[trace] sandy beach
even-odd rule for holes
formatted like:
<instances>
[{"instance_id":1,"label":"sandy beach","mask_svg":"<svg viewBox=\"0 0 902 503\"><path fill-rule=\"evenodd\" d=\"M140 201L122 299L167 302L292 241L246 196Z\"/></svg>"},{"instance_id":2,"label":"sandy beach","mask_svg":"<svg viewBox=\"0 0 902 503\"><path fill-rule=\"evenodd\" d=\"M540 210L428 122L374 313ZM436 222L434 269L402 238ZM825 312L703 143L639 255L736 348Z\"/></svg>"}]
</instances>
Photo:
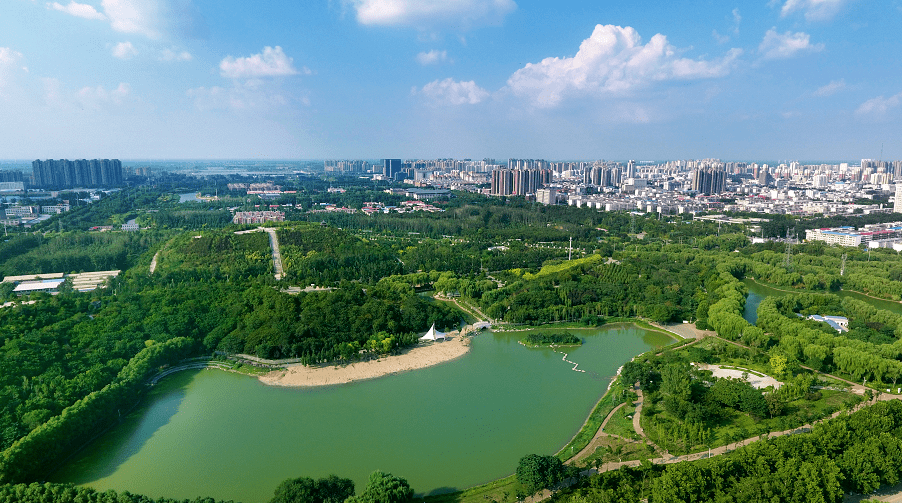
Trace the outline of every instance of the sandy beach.
<instances>
[{"instance_id":1,"label":"sandy beach","mask_svg":"<svg viewBox=\"0 0 902 503\"><path fill-rule=\"evenodd\" d=\"M420 343L399 355L385 356L380 359L337 366L306 367L301 364L289 364L286 370L271 372L258 378L264 383L269 385L299 387L309 387L333 385L347 383L359 380L370 379L401 372L423 368L446 362L464 355L469 349L469 338L455 336L451 339L427 344Z\"/></svg>"}]
</instances>

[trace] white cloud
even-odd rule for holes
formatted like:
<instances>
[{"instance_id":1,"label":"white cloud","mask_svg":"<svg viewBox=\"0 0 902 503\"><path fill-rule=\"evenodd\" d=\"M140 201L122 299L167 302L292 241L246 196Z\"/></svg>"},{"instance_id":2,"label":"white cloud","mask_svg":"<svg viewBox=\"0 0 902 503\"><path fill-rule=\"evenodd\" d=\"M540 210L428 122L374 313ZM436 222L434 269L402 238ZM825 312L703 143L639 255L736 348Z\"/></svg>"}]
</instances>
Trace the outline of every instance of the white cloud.
<instances>
[{"instance_id":1,"label":"white cloud","mask_svg":"<svg viewBox=\"0 0 902 503\"><path fill-rule=\"evenodd\" d=\"M547 58L538 63L530 63L513 74L506 83L515 94L526 97L539 107L552 107L558 105L567 95L588 95L597 96L626 93L655 81L678 79L686 80L723 77L731 71L742 53L740 49L731 49L724 57L714 60L695 60L677 57L675 48L668 43L664 35L656 34L644 46L637 32L631 27L608 26L597 25L590 37L582 42L576 56L561 58L555 57Z\"/></svg>"},{"instance_id":2,"label":"white cloud","mask_svg":"<svg viewBox=\"0 0 902 503\"><path fill-rule=\"evenodd\" d=\"M166 62L184 62L191 61L193 57L189 52L185 51L179 51L172 49L165 49L161 51L159 59Z\"/></svg>"},{"instance_id":3,"label":"white cloud","mask_svg":"<svg viewBox=\"0 0 902 503\"><path fill-rule=\"evenodd\" d=\"M220 72L223 77L232 78L244 78L265 77L294 75L300 73L293 67L293 58L287 57L280 46L272 47L266 46L262 52L248 57L238 58L228 56L220 62ZM305 73L309 73L309 70L305 69Z\"/></svg>"},{"instance_id":4,"label":"white cloud","mask_svg":"<svg viewBox=\"0 0 902 503\"><path fill-rule=\"evenodd\" d=\"M805 19L809 21L819 21L828 20L834 17L841 9L848 0L787 0L781 9L781 17L785 17L795 12L800 11L804 12Z\"/></svg>"},{"instance_id":5,"label":"white cloud","mask_svg":"<svg viewBox=\"0 0 902 503\"><path fill-rule=\"evenodd\" d=\"M73 16L87 19L102 20L108 19L105 15L97 11L93 6L86 4L81 4L71 0L70 3L65 6L59 3L55 2L47 4L49 8L69 14Z\"/></svg>"},{"instance_id":6,"label":"white cloud","mask_svg":"<svg viewBox=\"0 0 902 503\"><path fill-rule=\"evenodd\" d=\"M714 38L717 42L719 44L724 44L730 41L730 36L724 35L720 35L718 31L715 28L712 32L713 39Z\"/></svg>"},{"instance_id":7,"label":"white cloud","mask_svg":"<svg viewBox=\"0 0 902 503\"><path fill-rule=\"evenodd\" d=\"M416 59L421 65L425 65L436 64L447 60L447 51L430 50L429 52L421 52L417 54Z\"/></svg>"},{"instance_id":8,"label":"white cloud","mask_svg":"<svg viewBox=\"0 0 902 503\"><path fill-rule=\"evenodd\" d=\"M76 96L79 102L84 106L98 106L106 103L121 104L126 97L130 94L130 85L126 83L120 83L116 89L108 90L102 86L94 87L85 87L76 92Z\"/></svg>"},{"instance_id":9,"label":"white cloud","mask_svg":"<svg viewBox=\"0 0 902 503\"><path fill-rule=\"evenodd\" d=\"M880 96L869 100L861 104L856 111L856 114L860 116L868 116L876 118L881 118L885 117L888 111L897 107L902 103L902 91L901 93L888 97Z\"/></svg>"},{"instance_id":10,"label":"white cloud","mask_svg":"<svg viewBox=\"0 0 902 503\"><path fill-rule=\"evenodd\" d=\"M830 96L842 90L847 88L847 84L845 83L844 79L840 79L832 81L826 85L819 88L813 93L816 96L821 97L825 97Z\"/></svg>"},{"instance_id":11,"label":"white cloud","mask_svg":"<svg viewBox=\"0 0 902 503\"><path fill-rule=\"evenodd\" d=\"M282 94L279 89L259 79L251 79L246 81L235 81L231 87L214 86L209 88L201 87L187 90L187 96L194 100L195 106L201 110L211 110L254 111L280 109L288 105L291 100ZM302 97L299 102L309 106L309 99Z\"/></svg>"},{"instance_id":12,"label":"white cloud","mask_svg":"<svg viewBox=\"0 0 902 503\"><path fill-rule=\"evenodd\" d=\"M352 6L355 11L358 22L363 25L412 26L420 28L437 25L449 25L461 28L466 28L476 25L499 24L505 16L516 9L516 3L512 0L344 0L344 4Z\"/></svg>"},{"instance_id":13,"label":"white cloud","mask_svg":"<svg viewBox=\"0 0 902 503\"><path fill-rule=\"evenodd\" d=\"M475 84L475 81L455 81L451 78L447 78L443 80L436 80L425 85L418 91L414 87L413 94L422 94L432 105L452 105L457 106L467 104L477 104L483 101L489 97L489 92Z\"/></svg>"},{"instance_id":14,"label":"white cloud","mask_svg":"<svg viewBox=\"0 0 902 503\"><path fill-rule=\"evenodd\" d=\"M162 37L160 28L163 6L156 0L102 0L102 6L114 30L125 33L131 33L140 34L154 39Z\"/></svg>"},{"instance_id":15,"label":"white cloud","mask_svg":"<svg viewBox=\"0 0 902 503\"><path fill-rule=\"evenodd\" d=\"M121 83L114 89L109 90L102 86L92 87L88 86L74 91L65 89L59 80L51 78L41 78L44 88L44 98L48 106L55 109L66 109L70 110L85 109L99 109L122 105L131 93L130 85L126 83Z\"/></svg>"},{"instance_id":16,"label":"white cloud","mask_svg":"<svg viewBox=\"0 0 902 503\"><path fill-rule=\"evenodd\" d=\"M4 91L8 86L12 86L11 81L15 79L18 72L27 73L27 68L22 65L24 58L23 54L6 47L0 47L0 97L4 96Z\"/></svg>"},{"instance_id":17,"label":"white cloud","mask_svg":"<svg viewBox=\"0 0 902 503\"><path fill-rule=\"evenodd\" d=\"M112 52L113 56L119 59L129 59L137 55L138 53L137 49L133 46L131 42L127 41L125 42L121 42L117 44L114 47Z\"/></svg>"},{"instance_id":18,"label":"white cloud","mask_svg":"<svg viewBox=\"0 0 902 503\"><path fill-rule=\"evenodd\" d=\"M738 35L739 33L739 29L742 18L740 12L738 8L734 8L732 12L734 24L733 32Z\"/></svg>"},{"instance_id":19,"label":"white cloud","mask_svg":"<svg viewBox=\"0 0 902 503\"><path fill-rule=\"evenodd\" d=\"M770 28L766 33L758 49L761 54L763 59L785 59L790 58L804 52L818 52L824 49L824 44L811 44L809 34L802 32L792 33L788 31L782 34L777 33L776 28Z\"/></svg>"}]
</instances>

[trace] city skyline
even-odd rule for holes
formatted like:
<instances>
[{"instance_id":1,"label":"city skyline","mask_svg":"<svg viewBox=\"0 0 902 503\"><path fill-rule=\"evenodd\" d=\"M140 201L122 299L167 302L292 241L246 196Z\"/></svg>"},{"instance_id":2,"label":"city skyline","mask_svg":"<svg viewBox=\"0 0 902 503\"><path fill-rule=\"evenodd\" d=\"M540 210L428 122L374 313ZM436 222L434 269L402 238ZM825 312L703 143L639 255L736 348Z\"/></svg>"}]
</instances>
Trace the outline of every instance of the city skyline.
<instances>
[{"instance_id":1,"label":"city skyline","mask_svg":"<svg viewBox=\"0 0 902 503\"><path fill-rule=\"evenodd\" d=\"M902 18L902 3L853 0L764 0L718 3L638 1L619 6L569 0L550 6L527 0L321 0L299 9L290 1L270 1L263 5L205 0L88 0L55 2L11 0L0 6L6 37L0 41L0 108L7 119L0 128L0 157L12 159L96 158L145 159L237 159L258 160L405 157L409 158L694 159L714 157L728 160L897 159L902 157L902 86L895 58L902 45L893 35Z\"/></svg>"}]
</instances>

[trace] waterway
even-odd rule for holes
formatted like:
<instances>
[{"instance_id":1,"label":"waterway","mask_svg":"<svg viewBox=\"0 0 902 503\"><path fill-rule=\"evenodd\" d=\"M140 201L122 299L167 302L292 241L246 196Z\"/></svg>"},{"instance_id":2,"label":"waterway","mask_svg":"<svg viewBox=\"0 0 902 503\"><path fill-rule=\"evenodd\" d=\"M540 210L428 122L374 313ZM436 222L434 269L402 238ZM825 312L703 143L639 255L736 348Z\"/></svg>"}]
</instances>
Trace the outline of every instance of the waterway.
<instances>
[{"instance_id":1,"label":"waterway","mask_svg":"<svg viewBox=\"0 0 902 503\"><path fill-rule=\"evenodd\" d=\"M182 372L162 380L136 410L50 477L52 481L90 485L100 490L113 489L159 497L192 498L202 496L253 503L266 503L281 480L301 476L319 478L332 473L353 479L361 491L370 473L378 469L406 478L418 494L447 493L512 474L520 457L530 453L551 454L562 448L579 429L619 366L637 354L673 342L669 336L627 324L588 330L571 330L585 340L581 347L564 349L585 373L572 371L560 354L546 348L530 349L516 343L525 333L484 333L473 338L471 351L463 357L441 365L367 381L313 389L269 387L250 377L214 370Z\"/></svg>"},{"instance_id":2,"label":"waterway","mask_svg":"<svg viewBox=\"0 0 902 503\"><path fill-rule=\"evenodd\" d=\"M751 279L744 279L743 282L746 286L748 290L743 316L748 322L754 324L757 319L757 309L761 301L765 298L771 296L785 296L791 292L770 287L759 283ZM842 298L849 297L865 302L876 308L890 311L894 313L902 315L902 303L870 297L857 292L847 291L839 291L837 292L831 292Z\"/></svg>"}]
</instances>

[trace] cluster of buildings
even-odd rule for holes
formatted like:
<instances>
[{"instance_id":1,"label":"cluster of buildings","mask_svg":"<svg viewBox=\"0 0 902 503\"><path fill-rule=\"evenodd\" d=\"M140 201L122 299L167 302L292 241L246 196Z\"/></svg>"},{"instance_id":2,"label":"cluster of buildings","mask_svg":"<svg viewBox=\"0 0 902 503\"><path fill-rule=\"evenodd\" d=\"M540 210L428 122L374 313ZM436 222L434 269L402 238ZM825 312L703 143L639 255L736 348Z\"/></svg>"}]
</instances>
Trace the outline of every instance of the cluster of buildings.
<instances>
[{"instance_id":1,"label":"cluster of buildings","mask_svg":"<svg viewBox=\"0 0 902 503\"><path fill-rule=\"evenodd\" d=\"M856 247L861 245L865 245L871 248L892 248L902 251L902 222L866 225L859 229L852 227L822 228L806 230L805 239L809 241L821 241L831 244Z\"/></svg>"},{"instance_id":2,"label":"cluster of buildings","mask_svg":"<svg viewBox=\"0 0 902 503\"><path fill-rule=\"evenodd\" d=\"M106 281L119 275L121 270L113 270L109 271L102 271L71 274L57 273L10 276L4 277L2 283L15 283L14 293L21 295L37 292L47 292L55 295L64 283L68 282L72 289L83 292L105 287Z\"/></svg>"},{"instance_id":3,"label":"cluster of buildings","mask_svg":"<svg viewBox=\"0 0 902 503\"><path fill-rule=\"evenodd\" d=\"M235 224L259 224L269 222L281 222L285 220L285 213L281 211L238 211L234 214L232 222Z\"/></svg>"},{"instance_id":4,"label":"cluster of buildings","mask_svg":"<svg viewBox=\"0 0 902 503\"><path fill-rule=\"evenodd\" d=\"M53 215L62 213L70 210L70 205L65 203L56 205L22 205L8 206L0 210L0 217L5 225L9 225L16 226L21 224L26 227L30 227L40 222L48 219Z\"/></svg>"},{"instance_id":5,"label":"cluster of buildings","mask_svg":"<svg viewBox=\"0 0 902 503\"><path fill-rule=\"evenodd\" d=\"M248 195L258 196L262 199L278 199L284 194L295 194L297 191L284 191L282 186L276 185L270 182L264 182L260 183L228 183L227 188L231 191L241 191Z\"/></svg>"},{"instance_id":6,"label":"cluster of buildings","mask_svg":"<svg viewBox=\"0 0 902 503\"><path fill-rule=\"evenodd\" d=\"M442 209L421 201L412 200L403 202L398 206L385 205L378 202L365 202L361 210L364 214L371 215L378 213L407 213L420 211L434 213L445 211Z\"/></svg>"},{"instance_id":7,"label":"cluster of buildings","mask_svg":"<svg viewBox=\"0 0 902 503\"><path fill-rule=\"evenodd\" d=\"M665 213L712 211L739 211L801 215L888 212L890 206L868 201L887 198L894 190L893 182L902 178L902 161L878 161L863 158L860 163L804 164L795 161L779 163L727 162L716 159L680 160L661 162L635 161L555 161L511 158L506 161L461 159L414 160L383 159L382 164L345 161L329 161L334 167L348 166L371 173L375 178L401 181L414 185L475 192L489 195L526 197L547 204L567 204L609 210L651 211Z\"/></svg>"},{"instance_id":8,"label":"cluster of buildings","mask_svg":"<svg viewBox=\"0 0 902 503\"><path fill-rule=\"evenodd\" d=\"M32 162L33 174L31 185L36 188L63 189L82 187L117 187L123 185L123 171L121 162L117 159L69 160L62 159L58 160L36 160Z\"/></svg>"}]
</instances>

